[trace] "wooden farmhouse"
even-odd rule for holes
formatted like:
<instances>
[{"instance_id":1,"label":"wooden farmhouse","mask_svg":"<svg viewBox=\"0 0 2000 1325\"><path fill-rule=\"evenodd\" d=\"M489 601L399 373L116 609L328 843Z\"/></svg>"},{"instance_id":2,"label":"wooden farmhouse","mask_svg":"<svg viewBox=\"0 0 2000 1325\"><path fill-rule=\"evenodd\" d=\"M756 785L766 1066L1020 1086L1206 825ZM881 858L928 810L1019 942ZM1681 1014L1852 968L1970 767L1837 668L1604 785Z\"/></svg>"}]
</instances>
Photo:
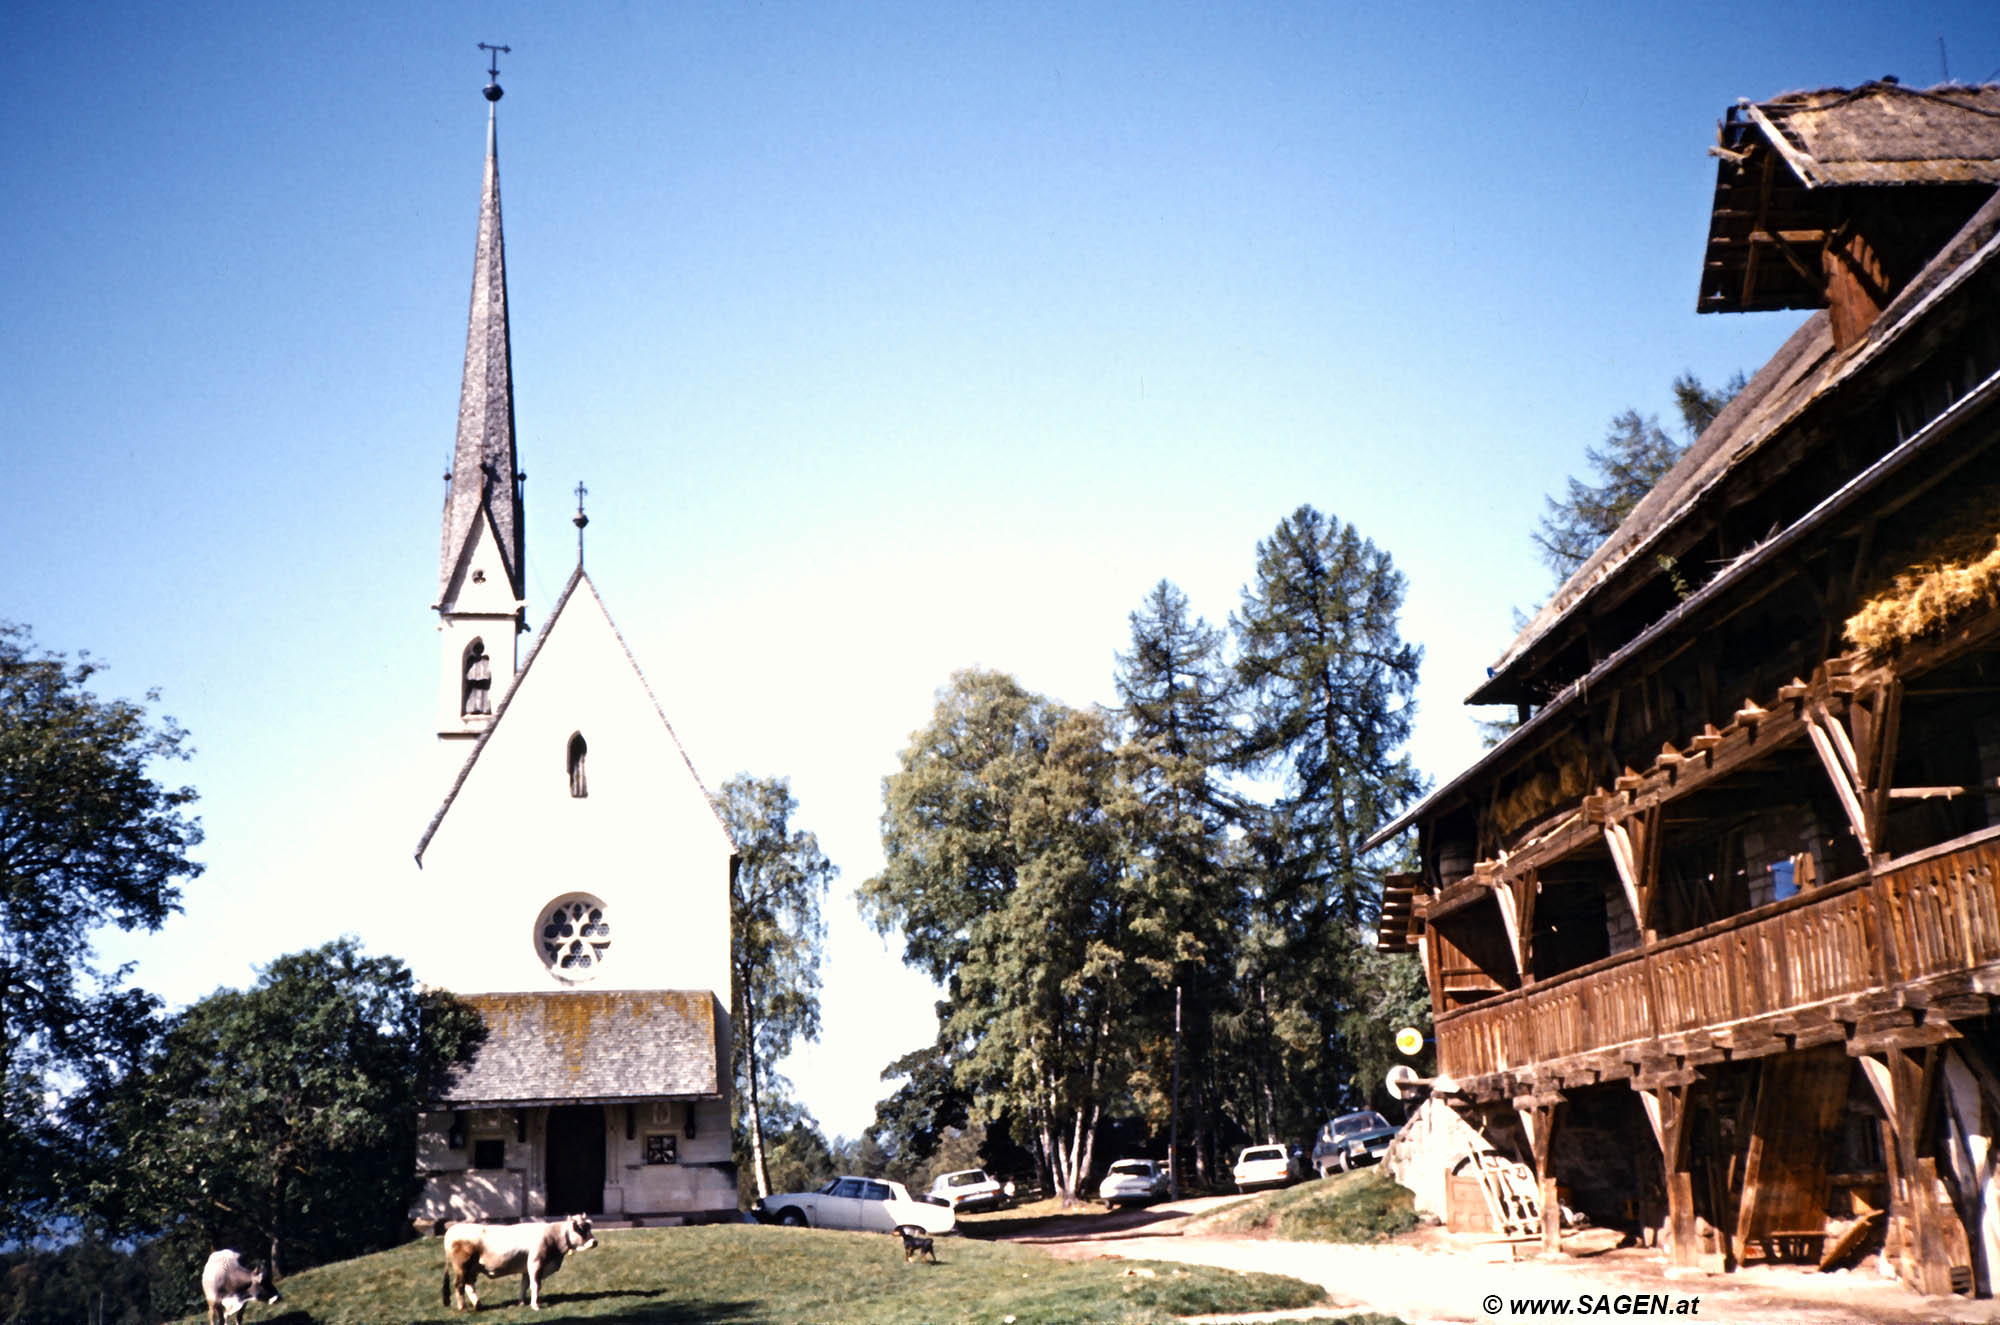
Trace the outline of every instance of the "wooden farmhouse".
<instances>
[{"instance_id":1,"label":"wooden farmhouse","mask_svg":"<svg viewBox=\"0 0 2000 1325\"><path fill-rule=\"evenodd\" d=\"M1665 1243L1675 1264L1732 1267L1761 1259L1849 1263L1871 1251L1921 1292L1993 1292L2000 1272L2000 606L2000 86L1909 88L1886 81L1733 106L1720 126L1717 184L1699 296L1701 311L1815 310L1647 497L1499 657L1467 702L1515 705L1519 726L1376 839L1414 829L1422 867L1385 890L1380 946L1422 954L1434 1003L1437 1063L1434 1098L1533 1170L1545 1244L1560 1241L1557 1205Z\"/></svg>"}]
</instances>

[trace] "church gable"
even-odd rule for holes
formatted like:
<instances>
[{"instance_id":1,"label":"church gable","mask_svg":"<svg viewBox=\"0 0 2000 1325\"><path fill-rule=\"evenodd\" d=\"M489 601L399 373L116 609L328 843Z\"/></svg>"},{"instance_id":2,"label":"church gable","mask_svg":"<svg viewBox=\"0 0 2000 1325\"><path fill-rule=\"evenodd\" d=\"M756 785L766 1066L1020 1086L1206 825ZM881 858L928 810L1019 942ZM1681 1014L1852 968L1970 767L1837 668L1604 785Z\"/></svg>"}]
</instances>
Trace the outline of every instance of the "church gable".
<instances>
[{"instance_id":1,"label":"church gable","mask_svg":"<svg viewBox=\"0 0 2000 1325\"><path fill-rule=\"evenodd\" d=\"M463 613L512 613L518 605L489 511L481 508L469 535L461 544L438 605L441 610Z\"/></svg>"},{"instance_id":2,"label":"church gable","mask_svg":"<svg viewBox=\"0 0 2000 1325\"><path fill-rule=\"evenodd\" d=\"M733 846L710 800L586 575L576 571L538 641L417 849L425 876L469 903L425 978L462 991L587 988L729 989L728 869Z\"/></svg>"}]
</instances>

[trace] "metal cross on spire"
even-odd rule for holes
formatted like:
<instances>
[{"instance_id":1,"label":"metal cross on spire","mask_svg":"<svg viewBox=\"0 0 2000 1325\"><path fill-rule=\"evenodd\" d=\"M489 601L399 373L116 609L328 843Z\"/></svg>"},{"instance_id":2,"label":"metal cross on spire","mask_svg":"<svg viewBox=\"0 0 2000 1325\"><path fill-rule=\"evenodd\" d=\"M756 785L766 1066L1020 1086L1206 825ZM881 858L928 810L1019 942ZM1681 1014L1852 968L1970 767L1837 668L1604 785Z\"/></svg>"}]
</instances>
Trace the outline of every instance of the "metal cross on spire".
<instances>
[{"instance_id":1,"label":"metal cross on spire","mask_svg":"<svg viewBox=\"0 0 2000 1325\"><path fill-rule=\"evenodd\" d=\"M479 48L489 53L489 83L483 91L486 98L490 101L498 101L504 93L497 83L497 56L501 53L511 53L511 47L504 45L494 45L481 42Z\"/></svg>"},{"instance_id":2,"label":"metal cross on spire","mask_svg":"<svg viewBox=\"0 0 2000 1325\"><path fill-rule=\"evenodd\" d=\"M584 511L584 499L587 494L587 487L580 480L575 490L578 499L577 512L573 520L578 532L578 568L582 568L584 561L584 530L589 521Z\"/></svg>"}]
</instances>

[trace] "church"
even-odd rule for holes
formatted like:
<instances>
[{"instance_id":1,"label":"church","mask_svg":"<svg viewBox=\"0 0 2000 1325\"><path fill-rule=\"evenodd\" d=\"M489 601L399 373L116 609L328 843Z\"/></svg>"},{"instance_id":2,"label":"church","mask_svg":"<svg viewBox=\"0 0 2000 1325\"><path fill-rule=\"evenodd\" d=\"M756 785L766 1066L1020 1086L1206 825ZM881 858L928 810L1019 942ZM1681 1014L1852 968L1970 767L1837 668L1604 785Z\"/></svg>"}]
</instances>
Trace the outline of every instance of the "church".
<instances>
[{"instance_id":1,"label":"church","mask_svg":"<svg viewBox=\"0 0 2000 1325\"><path fill-rule=\"evenodd\" d=\"M496 77L483 91L489 103L487 144L457 435L444 508L436 604L440 649L437 730L445 790L417 846L412 897L431 934L415 967L426 985L450 990L480 1011L488 1036L423 1114L417 1154L422 1189L410 1213L417 1226L589 1213L610 1222L672 1223L734 1215L738 1194L731 1142L730 891L735 845L583 566L583 512L579 490L577 563L523 662L516 643L527 632L523 486L516 449L498 163Z\"/></svg>"}]
</instances>

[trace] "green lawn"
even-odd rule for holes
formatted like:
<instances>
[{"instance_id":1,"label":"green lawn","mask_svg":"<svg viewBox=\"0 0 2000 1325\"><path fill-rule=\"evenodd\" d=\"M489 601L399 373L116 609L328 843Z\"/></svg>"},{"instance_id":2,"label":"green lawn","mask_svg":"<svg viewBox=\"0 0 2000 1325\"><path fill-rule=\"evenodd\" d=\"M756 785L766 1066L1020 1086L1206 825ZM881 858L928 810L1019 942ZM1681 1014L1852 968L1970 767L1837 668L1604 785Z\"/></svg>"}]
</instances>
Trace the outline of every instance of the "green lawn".
<instances>
[{"instance_id":1,"label":"green lawn","mask_svg":"<svg viewBox=\"0 0 2000 1325\"><path fill-rule=\"evenodd\" d=\"M1262 1232L1290 1240L1362 1243L1381 1241L1417 1226L1411 1193L1390 1179L1380 1164L1324 1179L1308 1180L1229 1208L1203 1225L1209 1231Z\"/></svg>"},{"instance_id":2,"label":"green lawn","mask_svg":"<svg viewBox=\"0 0 2000 1325\"><path fill-rule=\"evenodd\" d=\"M1181 1315L1303 1307L1325 1299L1318 1287L1282 1277L1119 1260L1059 1261L1036 1249L963 1237L937 1239L938 1265L904 1263L900 1241L888 1236L742 1225L600 1232L598 1248L573 1256L544 1285L540 1315L513 1304L520 1280L481 1279L482 1320L630 1322L692 1322L701 1325L848 1321L903 1325L937 1322L1169 1322ZM407 1325L463 1319L441 1304L442 1246L434 1239L286 1278L283 1303L250 1307L246 1325Z\"/></svg>"}]
</instances>

